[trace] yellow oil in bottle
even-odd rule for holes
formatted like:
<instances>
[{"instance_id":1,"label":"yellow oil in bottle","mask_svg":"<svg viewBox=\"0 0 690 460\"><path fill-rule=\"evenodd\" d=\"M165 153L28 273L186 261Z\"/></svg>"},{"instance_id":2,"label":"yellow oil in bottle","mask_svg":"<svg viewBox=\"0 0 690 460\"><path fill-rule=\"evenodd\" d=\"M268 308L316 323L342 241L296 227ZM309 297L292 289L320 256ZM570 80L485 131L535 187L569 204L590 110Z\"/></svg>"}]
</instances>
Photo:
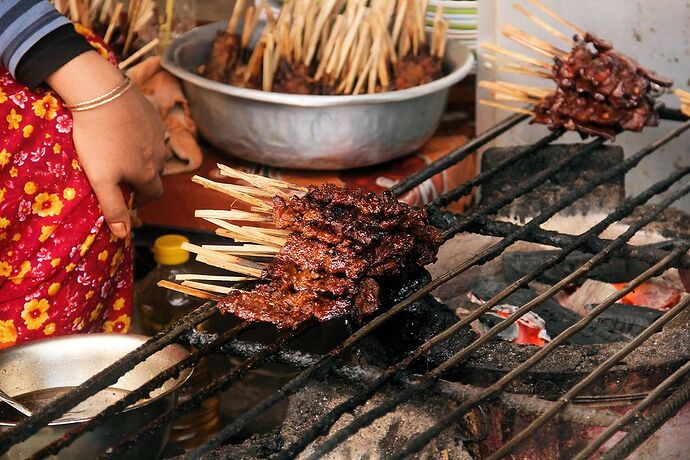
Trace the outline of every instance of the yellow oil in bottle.
<instances>
[{"instance_id":1,"label":"yellow oil in bottle","mask_svg":"<svg viewBox=\"0 0 690 460\"><path fill-rule=\"evenodd\" d=\"M190 273L189 260L189 253L180 247L182 243L188 241L185 237L177 235L165 235L155 240L153 250L157 266L137 285L136 304L141 333L148 335L154 335L179 318L194 310L202 304L200 300L184 294L163 289L157 286L158 281L165 280L174 281L177 274ZM220 426L219 407L220 399L217 395L205 400L199 408L182 416L174 421L169 442L176 444L186 449L194 448L204 443L218 431ZM178 394L178 405L190 399L212 381L207 359L202 359L197 364L189 380L183 385Z\"/></svg>"}]
</instances>

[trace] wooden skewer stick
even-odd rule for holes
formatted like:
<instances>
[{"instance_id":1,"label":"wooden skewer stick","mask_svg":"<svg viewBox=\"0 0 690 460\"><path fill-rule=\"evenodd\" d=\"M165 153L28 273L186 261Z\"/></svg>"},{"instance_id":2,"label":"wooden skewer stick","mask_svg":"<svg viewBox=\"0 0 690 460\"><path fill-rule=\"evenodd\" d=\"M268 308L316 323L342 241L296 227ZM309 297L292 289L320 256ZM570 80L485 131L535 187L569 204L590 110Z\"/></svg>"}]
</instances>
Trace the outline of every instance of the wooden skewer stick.
<instances>
[{"instance_id":1,"label":"wooden skewer stick","mask_svg":"<svg viewBox=\"0 0 690 460\"><path fill-rule=\"evenodd\" d=\"M444 19L441 22L442 29L441 30L441 39L439 48L437 56L438 58L443 59L446 53L448 38L449 22Z\"/></svg>"},{"instance_id":2,"label":"wooden skewer stick","mask_svg":"<svg viewBox=\"0 0 690 460\"><path fill-rule=\"evenodd\" d=\"M214 281L235 282L248 281L256 279L252 277L234 276L218 275L196 274L178 274L174 276L176 281Z\"/></svg>"},{"instance_id":3,"label":"wooden skewer stick","mask_svg":"<svg viewBox=\"0 0 690 460\"><path fill-rule=\"evenodd\" d=\"M242 245L202 245L203 248L209 249L225 253L236 255L260 254L273 256L279 252L280 248L269 246L254 244L246 244Z\"/></svg>"},{"instance_id":4,"label":"wooden skewer stick","mask_svg":"<svg viewBox=\"0 0 690 460\"><path fill-rule=\"evenodd\" d=\"M517 52L512 51L490 43L482 43L481 46L487 49L496 53L508 56L518 61L524 62L530 64L546 69L551 70L552 68L552 64L547 63L538 59L527 56Z\"/></svg>"},{"instance_id":5,"label":"wooden skewer stick","mask_svg":"<svg viewBox=\"0 0 690 460\"><path fill-rule=\"evenodd\" d=\"M133 26L139 14L140 0L131 0L129 5L127 18L128 20L128 28L124 46L123 51L123 55L127 55L133 39L135 34L135 31Z\"/></svg>"},{"instance_id":6,"label":"wooden skewer stick","mask_svg":"<svg viewBox=\"0 0 690 460\"><path fill-rule=\"evenodd\" d=\"M528 97L529 96L510 94L510 95L498 92L493 92L495 100L500 101L500 100L507 101L511 101L524 102L530 104L534 104L535 99Z\"/></svg>"},{"instance_id":7,"label":"wooden skewer stick","mask_svg":"<svg viewBox=\"0 0 690 460\"><path fill-rule=\"evenodd\" d=\"M567 59L568 53L544 41L532 36L521 30L509 24L505 24L503 28L503 35L530 49L538 53L551 58L557 56L563 59Z\"/></svg>"},{"instance_id":8,"label":"wooden skewer stick","mask_svg":"<svg viewBox=\"0 0 690 460\"><path fill-rule=\"evenodd\" d=\"M354 96L355 95L359 94L362 90L367 78L370 69L373 65L375 57L373 51L369 56L363 69L359 76L358 81L353 91Z\"/></svg>"},{"instance_id":9,"label":"wooden skewer stick","mask_svg":"<svg viewBox=\"0 0 690 460\"><path fill-rule=\"evenodd\" d=\"M237 0L234 7L231 17L226 28L226 33L234 34L238 24L241 14L244 9L245 3L246 0Z\"/></svg>"},{"instance_id":10,"label":"wooden skewer stick","mask_svg":"<svg viewBox=\"0 0 690 460\"><path fill-rule=\"evenodd\" d=\"M500 72L512 73L519 74L541 78L552 79L552 75L546 72L539 71L530 69L525 67L506 65L501 65L496 69Z\"/></svg>"},{"instance_id":11,"label":"wooden skewer stick","mask_svg":"<svg viewBox=\"0 0 690 460\"><path fill-rule=\"evenodd\" d=\"M537 0L528 0L531 4L542 11L555 20L577 32L581 37L585 36L586 32L560 16Z\"/></svg>"},{"instance_id":12,"label":"wooden skewer stick","mask_svg":"<svg viewBox=\"0 0 690 460\"><path fill-rule=\"evenodd\" d=\"M118 69L125 70L142 57L157 47L159 43L159 38L155 38L145 45L125 60L118 64Z\"/></svg>"},{"instance_id":13,"label":"wooden skewer stick","mask_svg":"<svg viewBox=\"0 0 690 460\"><path fill-rule=\"evenodd\" d=\"M207 249L185 242L181 247L186 250L209 259L215 259L220 262L226 263L231 271L258 278L262 277L263 265L228 254Z\"/></svg>"},{"instance_id":14,"label":"wooden skewer stick","mask_svg":"<svg viewBox=\"0 0 690 460\"><path fill-rule=\"evenodd\" d=\"M361 26L363 30L360 32L359 41L355 50L353 62L348 72L348 74L345 80L344 94L351 94L354 88L357 75L361 63L367 59L365 54L369 48L369 24L365 22Z\"/></svg>"},{"instance_id":15,"label":"wooden skewer stick","mask_svg":"<svg viewBox=\"0 0 690 460\"><path fill-rule=\"evenodd\" d=\"M480 99L479 102L482 105L489 106L518 113L520 113L529 115L534 116L535 112L522 108L511 106L484 99Z\"/></svg>"},{"instance_id":16,"label":"wooden skewer stick","mask_svg":"<svg viewBox=\"0 0 690 460\"><path fill-rule=\"evenodd\" d=\"M342 50L349 50L353 44L354 40L356 37L365 13L369 9L363 6L358 8L353 21L348 26L349 30L346 35L342 44ZM348 53L341 53L336 72L336 74L340 75L346 62Z\"/></svg>"},{"instance_id":17,"label":"wooden skewer stick","mask_svg":"<svg viewBox=\"0 0 690 460\"><path fill-rule=\"evenodd\" d=\"M553 91L547 88L534 87L499 81L488 81L484 80L479 82L478 86L481 88L487 89L491 91L497 91L509 94L520 94L537 99L540 99L550 95Z\"/></svg>"},{"instance_id":18,"label":"wooden skewer stick","mask_svg":"<svg viewBox=\"0 0 690 460\"><path fill-rule=\"evenodd\" d=\"M261 69L261 65L265 51L266 42L263 36L256 45L251 55L244 74L243 81L245 85L254 77L258 75Z\"/></svg>"},{"instance_id":19,"label":"wooden skewer stick","mask_svg":"<svg viewBox=\"0 0 690 460\"><path fill-rule=\"evenodd\" d=\"M372 94L376 92L377 86L376 84L378 79L378 64L380 59L382 42L381 35L381 31L377 31L379 32L374 34L374 44L372 50L372 55L373 61L371 65L369 70L368 81L368 93Z\"/></svg>"},{"instance_id":20,"label":"wooden skewer stick","mask_svg":"<svg viewBox=\"0 0 690 460\"><path fill-rule=\"evenodd\" d=\"M243 274L244 269L240 266L231 263L219 258L204 256L206 255L197 255L195 260L201 263L215 267L235 273ZM257 276L249 275L256 279Z\"/></svg>"},{"instance_id":21,"label":"wooden skewer stick","mask_svg":"<svg viewBox=\"0 0 690 460\"><path fill-rule=\"evenodd\" d=\"M218 163L217 165L222 175L243 180L258 187L271 187L279 189L287 189L296 191L307 192L308 188L292 183L259 175L243 172Z\"/></svg>"},{"instance_id":22,"label":"wooden skewer stick","mask_svg":"<svg viewBox=\"0 0 690 460\"><path fill-rule=\"evenodd\" d=\"M200 176L192 176L192 182L198 183L206 188L221 192L232 197L258 207L262 207L266 209L270 209L270 206L263 201L255 197L224 187L227 184L218 183L202 177Z\"/></svg>"},{"instance_id":23,"label":"wooden skewer stick","mask_svg":"<svg viewBox=\"0 0 690 460\"><path fill-rule=\"evenodd\" d=\"M104 41L107 45L111 39L116 27L120 24L120 19L122 11L124 6L123 2L118 2L115 7L112 15L110 19L108 27L104 36Z\"/></svg>"},{"instance_id":24,"label":"wooden skewer stick","mask_svg":"<svg viewBox=\"0 0 690 460\"><path fill-rule=\"evenodd\" d=\"M269 215L236 210L195 210L195 217L202 218L214 218L233 221L257 222L273 223L273 218Z\"/></svg>"},{"instance_id":25,"label":"wooden skewer stick","mask_svg":"<svg viewBox=\"0 0 690 460\"><path fill-rule=\"evenodd\" d=\"M307 52L306 54L305 63L308 67L310 65L315 53L318 40L321 30L325 24L326 20L335 6L336 0L326 0L322 5L311 35Z\"/></svg>"},{"instance_id":26,"label":"wooden skewer stick","mask_svg":"<svg viewBox=\"0 0 690 460\"><path fill-rule=\"evenodd\" d=\"M263 236L261 237L257 237L249 234L245 234L241 232L236 232L223 228L219 228L214 232L219 236L232 239L237 242L252 243L263 245L273 244L266 241ZM275 244L275 246L279 248L283 246L283 244Z\"/></svg>"},{"instance_id":27,"label":"wooden skewer stick","mask_svg":"<svg viewBox=\"0 0 690 460\"><path fill-rule=\"evenodd\" d=\"M263 91L271 92L273 85L273 73L272 71L275 46L275 39L273 33L269 32L266 35L266 46L263 57L263 72L262 87Z\"/></svg>"},{"instance_id":28,"label":"wooden skewer stick","mask_svg":"<svg viewBox=\"0 0 690 460\"><path fill-rule=\"evenodd\" d=\"M108 16L112 16L114 14L113 3L114 0L105 0L101 8L98 19L99 23L103 24L108 21ZM58 4L63 2L56 2L55 3L58 10L62 15L64 13L58 5Z\"/></svg>"},{"instance_id":29,"label":"wooden skewer stick","mask_svg":"<svg viewBox=\"0 0 690 460\"><path fill-rule=\"evenodd\" d=\"M221 286L209 283L205 283L193 281L183 281L182 286L193 288L212 293L223 294L228 294L233 291L238 291L241 289L232 288L224 286Z\"/></svg>"},{"instance_id":30,"label":"wooden skewer stick","mask_svg":"<svg viewBox=\"0 0 690 460\"><path fill-rule=\"evenodd\" d=\"M574 43L573 40L568 37L544 21L533 14L521 5L522 4L514 3L513 2L512 7L540 27L555 37L563 41L572 47Z\"/></svg>"},{"instance_id":31,"label":"wooden skewer stick","mask_svg":"<svg viewBox=\"0 0 690 460\"><path fill-rule=\"evenodd\" d=\"M397 43L399 39L405 17L406 17L406 11L408 7L408 0L402 0L399 4L398 9L393 27L392 38L393 43Z\"/></svg>"},{"instance_id":32,"label":"wooden skewer stick","mask_svg":"<svg viewBox=\"0 0 690 460\"><path fill-rule=\"evenodd\" d=\"M281 247L286 244L287 240L284 238L266 233L260 230L251 230L248 228L243 226L239 226L217 219L204 219L216 225L222 229L226 230L235 234L234 238L240 238L240 241L251 242L253 243L274 245Z\"/></svg>"},{"instance_id":33,"label":"wooden skewer stick","mask_svg":"<svg viewBox=\"0 0 690 460\"><path fill-rule=\"evenodd\" d=\"M245 15L245 19L241 37L241 46L243 49L247 49L250 41L254 33L256 26L258 23L258 13L254 5L248 7Z\"/></svg>"},{"instance_id":34,"label":"wooden skewer stick","mask_svg":"<svg viewBox=\"0 0 690 460\"><path fill-rule=\"evenodd\" d=\"M315 79L320 80L326 71L327 66L332 57L335 52L336 42L340 34L341 27L344 23L344 17L340 15L336 17L336 19L330 35L324 47L324 53L321 58L319 65L315 74Z\"/></svg>"},{"instance_id":35,"label":"wooden skewer stick","mask_svg":"<svg viewBox=\"0 0 690 460\"><path fill-rule=\"evenodd\" d=\"M207 300L219 301L223 299L220 296L216 295L186 286L179 284L166 280L161 280L156 284L160 287L170 290L193 296L199 298Z\"/></svg>"}]
</instances>

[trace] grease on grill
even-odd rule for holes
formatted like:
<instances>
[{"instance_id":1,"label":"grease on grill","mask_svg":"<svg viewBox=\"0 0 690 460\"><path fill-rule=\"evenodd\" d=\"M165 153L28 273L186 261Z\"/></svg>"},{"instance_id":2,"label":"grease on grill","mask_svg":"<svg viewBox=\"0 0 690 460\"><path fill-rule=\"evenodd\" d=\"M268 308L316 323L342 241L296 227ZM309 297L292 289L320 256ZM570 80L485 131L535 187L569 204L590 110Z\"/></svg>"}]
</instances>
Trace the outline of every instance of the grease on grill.
<instances>
[{"instance_id":1,"label":"grease on grill","mask_svg":"<svg viewBox=\"0 0 690 460\"><path fill-rule=\"evenodd\" d=\"M312 186L304 197L293 196L288 201L278 197L273 198L275 223L278 228L292 230L287 242L262 276L271 282L256 287L253 291L234 291L218 304L221 311L234 314L245 320L271 322L282 328L293 328L313 317L320 321L355 314L360 317L372 313L379 307L380 281L394 277L405 277L411 269L434 262L437 251L443 241L441 233L426 222L426 212L398 201L388 192L379 195L352 188L341 188L331 184Z\"/></svg>"}]
</instances>

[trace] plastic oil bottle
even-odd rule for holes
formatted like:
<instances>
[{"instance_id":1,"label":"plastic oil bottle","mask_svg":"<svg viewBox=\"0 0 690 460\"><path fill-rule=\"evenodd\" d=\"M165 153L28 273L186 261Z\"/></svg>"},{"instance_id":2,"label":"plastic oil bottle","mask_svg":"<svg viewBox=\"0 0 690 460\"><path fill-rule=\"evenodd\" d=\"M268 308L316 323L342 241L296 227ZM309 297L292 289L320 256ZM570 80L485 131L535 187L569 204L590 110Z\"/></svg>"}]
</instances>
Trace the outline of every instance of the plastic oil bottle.
<instances>
[{"instance_id":1,"label":"plastic oil bottle","mask_svg":"<svg viewBox=\"0 0 690 460\"><path fill-rule=\"evenodd\" d=\"M175 275L190 273L190 256L188 251L181 249L181 243L189 241L185 237L173 234L161 236L155 240L153 248L154 257L157 265L138 285L136 293L136 305L142 333L148 335L155 335L176 320L200 306L204 302L190 296L160 288L156 284L161 280L175 281ZM205 400L199 408L182 416L174 421L170 437L170 442L186 449L194 448L202 444L218 431L220 425L219 410L219 397L216 395ZM211 381L207 358L197 363L191 377L179 391L178 405L190 399Z\"/></svg>"}]
</instances>

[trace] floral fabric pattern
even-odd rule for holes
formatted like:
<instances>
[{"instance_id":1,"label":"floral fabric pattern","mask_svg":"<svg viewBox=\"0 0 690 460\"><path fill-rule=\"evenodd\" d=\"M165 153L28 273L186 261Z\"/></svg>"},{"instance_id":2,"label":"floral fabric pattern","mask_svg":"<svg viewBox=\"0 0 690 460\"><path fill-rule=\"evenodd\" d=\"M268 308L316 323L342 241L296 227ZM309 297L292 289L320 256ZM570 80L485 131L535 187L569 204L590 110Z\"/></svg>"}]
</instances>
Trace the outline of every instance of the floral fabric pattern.
<instances>
[{"instance_id":1,"label":"floral fabric pattern","mask_svg":"<svg viewBox=\"0 0 690 460\"><path fill-rule=\"evenodd\" d=\"M72 139L72 117L57 95L45 89L33 91L15 81L7 70L0 66L0 349L24 342L55 335L94 332L129 332L132 303L132 259L129 239L123 242L112 235L102 215L95 195L79 163ZM113 55L92 35L82 28L77 27L103 56L115 62Z\"/></svg>"}]
</instances>

